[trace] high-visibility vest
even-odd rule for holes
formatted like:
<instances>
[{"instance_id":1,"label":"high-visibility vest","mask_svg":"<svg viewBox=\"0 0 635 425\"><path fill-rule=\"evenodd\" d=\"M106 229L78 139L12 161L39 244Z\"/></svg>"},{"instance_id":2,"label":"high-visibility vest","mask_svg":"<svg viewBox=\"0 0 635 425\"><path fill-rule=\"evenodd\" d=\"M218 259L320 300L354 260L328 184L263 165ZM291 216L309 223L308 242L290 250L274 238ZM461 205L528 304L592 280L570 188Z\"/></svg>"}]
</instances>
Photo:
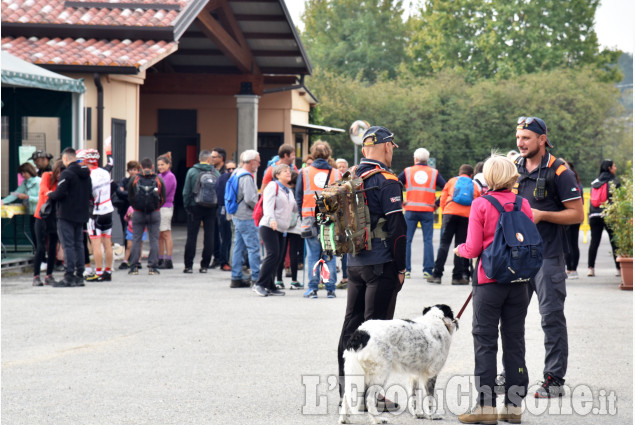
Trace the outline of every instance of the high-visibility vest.
<instances>
[{"instance_id":1,"label":"high-visibility vest","mask_svg":"<svg viewBox=\"0 0 635 425\"><path fill-rule=\"evenodd\" d=\"M322 192L326 182L329 170L325 169L321 169L311 166L304 168L301 170L303 182L303 199L301 215L303 217L314 216L316 204L314 195ZM336 169L331 169L329 180L330 185L340 178L340 172Z\"/></svg>"},{"instance_id":2,"label":"high-visibility vest","mask_svg":"<svg viewBox=\"0 0 635 425\"><path fill-rule=\"evenodd\" d=\"M405 169L407 200L404 206L405 211L421 211L430 212L434 211L435 203L435 192L438 170L425 165L415 165Z\"/></svg>"}]
</instances>

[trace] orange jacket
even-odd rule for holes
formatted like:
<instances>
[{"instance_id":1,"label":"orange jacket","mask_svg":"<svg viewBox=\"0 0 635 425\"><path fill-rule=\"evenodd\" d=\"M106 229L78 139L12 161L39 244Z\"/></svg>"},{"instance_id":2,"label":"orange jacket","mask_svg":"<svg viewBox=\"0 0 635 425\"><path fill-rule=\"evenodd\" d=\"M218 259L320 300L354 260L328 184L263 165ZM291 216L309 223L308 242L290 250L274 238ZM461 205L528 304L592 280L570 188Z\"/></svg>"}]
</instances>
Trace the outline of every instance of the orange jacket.
<instances>
[{"instance_id":1,"label":"orange jacket","mask_svg":"<svg viewBox=\"0 0 635 425\"><path fill-rule=\"evenodd\" d=\"M417 164L404 170L406 182L407 202L403 204L406 211L421 211L430 212L434 211L435 205L435 192L438 170L426 165Z\"/></svg>"},{"instance_id":2,"label":"orange jacket","mask_svg":"<svg viewBox=\"0 0 635 425\"><path fill-rule=\"evenodd\" d=\"M41 219L40 212L41 208L48 198L47 192L51 191L55 191L57 187L57 182L51 185L52 172L50 171L42 174L41 180L39 188L39 194L38 201L34 215L35 218Z\"/></svg>"},{"instance_id":3,"label":"orange jacket","mask_svg":"<svg viewBox=\"0 0 635 425\"><path fill-rule=\"evenodd\" d=\"M303 197L301 213L301 217L314 216L314 213L316 205L314 195L322 192L326 181L329 170L309 166L302 169L301 168L303 189ZM330 185L340 178L340 174L338 170L333 168L330 174L329 181Z\"/></svg>"},{"instance_id":4,"label":"orange jacket","mask_svg":"<svg viewBox=\"0 0 635 425\"><path fill-rule=\"evenodd\" d=\"M458 178L464 176L469 178L469 176L464 174L449 180L442 191L440 202L440 206L444 215L449 214L461 216L465 217L469 217L471 206L467 206L452 202L452 198L454 191L454 187ZM476 183L473 182L474 190L474 200L481 195L480 191Z\"/></svg>"}]
</instances>

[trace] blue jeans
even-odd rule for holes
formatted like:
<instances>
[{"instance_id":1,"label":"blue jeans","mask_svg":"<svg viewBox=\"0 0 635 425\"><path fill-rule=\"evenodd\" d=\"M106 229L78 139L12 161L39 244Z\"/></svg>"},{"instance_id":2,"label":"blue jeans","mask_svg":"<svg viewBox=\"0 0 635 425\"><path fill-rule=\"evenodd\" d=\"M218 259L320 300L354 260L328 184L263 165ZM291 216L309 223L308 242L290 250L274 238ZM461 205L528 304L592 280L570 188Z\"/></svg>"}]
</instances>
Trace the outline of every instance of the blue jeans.
<instances>
[{"instance_id":1,"label":"blue jeans","mask_svg":"<svg viewBox=\"0 0 635 425\"><path fill-rule=\"evenodd\" d=\"M234 246L232 258L232 271L231 280L243 280L242 270L243 260L243 253L245 249L248 251L249 265L252 274L251 278L253 282L258 281L260 265L260 239L253 219L241 220L233 217L234 230L235 234L234 239Z\"/></svg>"},{"instance_id":2,"label":"blue jeans","mask_svg":"<svg viewBox=\"0 0 635 425\"><path fill-rule=\"evenodd\" d=\"M316 269L316 273L313 275L313 268L316 262L320 260L321 246L318 237L305 239L307 248L305 266L306 269L310 278L308 286L310 290L318 290L320 268ZM330 273L329 281L324 283L327 291L334 291L337 277L336 274L336 257L332 257L330 261L326 261L327 257L325 254L321 258L325 260Z\"/></svg>"},{"instance_id":3,"label":"blue jeans","mask_svg":"<svg viewBox=\"0 0 635 425\"><path fill-rule=\"evenodd\" d=\"M433 225L434 217L432 212L406 211L405 216L407 227L406 267L407 272L411 272L411 246L413 238L417 228L418 223L421 223L421 226L423 234L424 246L423 271L432 274L434 266L433 235Z\"/></svg>"}]
</instances>

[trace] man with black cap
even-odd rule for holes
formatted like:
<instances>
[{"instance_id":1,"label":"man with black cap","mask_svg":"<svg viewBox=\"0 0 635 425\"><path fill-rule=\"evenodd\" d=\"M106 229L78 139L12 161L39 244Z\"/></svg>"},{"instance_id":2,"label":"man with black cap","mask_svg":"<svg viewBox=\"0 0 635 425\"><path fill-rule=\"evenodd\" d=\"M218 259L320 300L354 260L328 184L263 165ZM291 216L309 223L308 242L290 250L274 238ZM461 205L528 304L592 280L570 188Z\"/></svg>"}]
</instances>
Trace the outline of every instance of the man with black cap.
<instances>
[{"instance_id":1,"label":"man with black cap","mask_svg":"<svg viewBox=\"0 0 635 425\"><path fill-rule=\"evenodd\" d=\"M386 127L374 126L366 131L363 137L362 153L364 157L355 169L356 176L363 177L368 176L364 181L364 188L377 188L367 190L365 194L371 220L371 250L365 250L356 255L348 257L348 283L346 311L338 348L339 377L344 378L344 364L343 353L350 338L357 328L364 322L371 319L388 320L393 317L397 293L403 284L406 271L406 224L402 209L402 186L397 177L390 169L394 149L399 147L394 142L394 136ZM344 394L344 386L340 383L340 395ZM385 400L385 407L391 409L390 402Z\"/></svg>"},{"instance_id":2,"label":"man with black cap","mask_svg":"<svg viewBox=\"0 0 635 425\"><path fill-rule=\"evenodd\" d=\"M53 157L53 155L42 150L37 150L32 154L31 159L35 164L38 171L38 176L41 177L43 173L48 171L52 171L51 164L50 166L50 161Z\"/></svg>"},{"instance_id":3,"label":"man with black cap","mask_svg":"<svg viewBox=\"0 0 635 425\"><path fill-rule=\"evenodd\" d=\"M582 222L584 218L580 192L574 173L566 167L565 163L547 151L547 147L554 148L547 135L547 126L542 119L535 117L520 117L517 122L516 135L517 147L521 156L515 160L520 176L513 191L528 200L532 208L534 220L543 240L543 264L541 269L528 286L530 300L534 291L537 295L545 339L545 350L544 383L535 394L535 398L545 398L560 397L564 395L564 377L567 369L568 353L568 341L564 305L566 294L566 275L564 255L565 226Z\"/></svg>"}]
</instances>

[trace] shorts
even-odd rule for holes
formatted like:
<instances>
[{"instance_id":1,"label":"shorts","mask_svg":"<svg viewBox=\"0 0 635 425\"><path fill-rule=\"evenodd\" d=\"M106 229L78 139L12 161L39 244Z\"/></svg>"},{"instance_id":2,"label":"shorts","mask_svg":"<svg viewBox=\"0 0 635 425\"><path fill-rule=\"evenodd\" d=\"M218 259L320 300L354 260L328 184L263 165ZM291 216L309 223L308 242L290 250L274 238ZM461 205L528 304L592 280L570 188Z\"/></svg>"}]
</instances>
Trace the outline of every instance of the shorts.
<instances>
[{"instance_id":1,"label":"shorts","mask_svg":"<svg viewBox=\"0 0 635 425\"><path fill-rule=\"evenodd\" d=\"M160 232L167 231L171 230L171 223L173 215L173 207L162 207L160 210L160 221L159 230Z\"/></svg>"},{"instance_id":2,"label":"shorts","mask_svg":"<svg viewBox=\"0 0 635 425\"><path fill-rule=\"evenodd\" d=\"M127 229L126 232L126 240L131 241L133 240L133 232ZM147 231L144 231L143 235L142 236L142 241L146 241L147 239Z\"/></svg>"},{"instance_id":3,"label":"shorts","mask_svg":"<svg viewBox=\"0 0 635 425\"><path fill-rule=\"evenodd\" d=\"M87 227L88 234L91 239L102 237L111 237L112 229L112 213L108 213L103 215L94 215L88 220Z\"/></svg>"}]
</instances>

